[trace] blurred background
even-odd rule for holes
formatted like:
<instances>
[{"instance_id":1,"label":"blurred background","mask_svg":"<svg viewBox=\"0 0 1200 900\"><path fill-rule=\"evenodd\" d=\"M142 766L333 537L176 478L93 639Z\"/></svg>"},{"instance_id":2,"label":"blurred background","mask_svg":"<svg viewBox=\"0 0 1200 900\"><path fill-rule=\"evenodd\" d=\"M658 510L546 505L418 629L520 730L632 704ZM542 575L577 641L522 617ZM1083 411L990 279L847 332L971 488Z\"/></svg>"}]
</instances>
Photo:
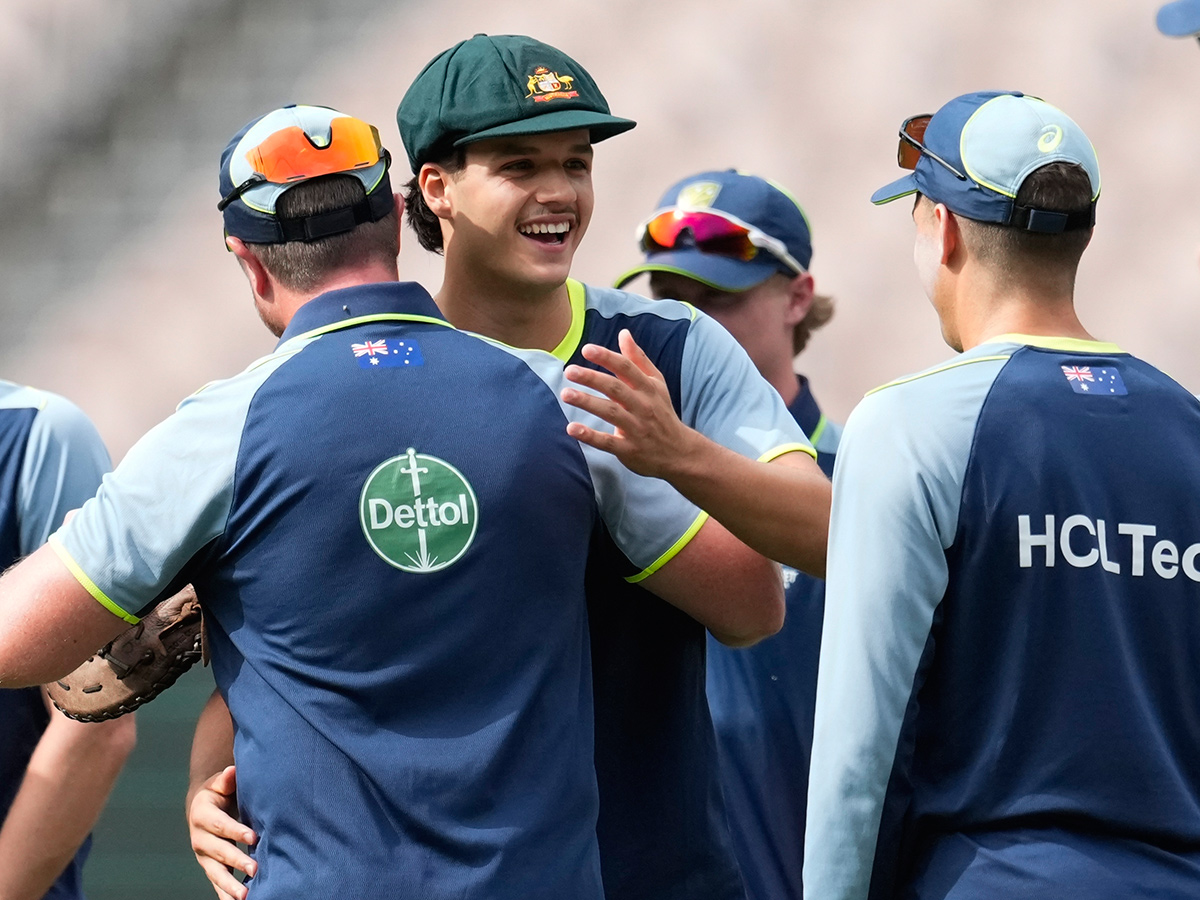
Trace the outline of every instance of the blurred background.
<instances>
[{"instance_id":1,"label":"blurred background","mask_svg":"<svg viewBox=\"0 0 1200 900\"><path fill-rule=\"evenodd\" d=\"M0 376L63 393L91 415L118 461L138 437L205 381L235 374L275 343L255 315L238 267L223 248L216 182L218 156L230 135L252 117L289 102L331 105L374 122L399 161L393 184L406 180L393 111L408 84L434 54L475 32L530 34L562 48L588 67L617 113L640 121L637 130L600 145L596 160L597 211L574 270L580 279L604 285L638 259L633 231L669 183L700 169L736 167L780 180L802 201L815 228L813 270L820 291L834 295L838 312L799 362L831 417L843 420L866 389L949 356L912 270L908 206L871 207L870 192L895 177L896 129L905 116L934 111L953 95L977 89L1020 89L1064 108L1093 138L1105 178L1095 237L1079 275L1078 308L1092 333L1153 361L1193 391L1199 390L1200 213L1197 209L1200 52L1193 41L1164 39L1153 29L1157 1L1097 3L1086 0L1009 0L1005 3L772 0L584 0L546 7L501 0L5 0L0 6L0 352ZM181 812L191 725L212 681L195 673L142 713L140 744L98 831L87 879L92 900L211 897L188 848ZM441 262L410 241L401 254L402 273L437 291Z\"/></svg>"}]
</instances>

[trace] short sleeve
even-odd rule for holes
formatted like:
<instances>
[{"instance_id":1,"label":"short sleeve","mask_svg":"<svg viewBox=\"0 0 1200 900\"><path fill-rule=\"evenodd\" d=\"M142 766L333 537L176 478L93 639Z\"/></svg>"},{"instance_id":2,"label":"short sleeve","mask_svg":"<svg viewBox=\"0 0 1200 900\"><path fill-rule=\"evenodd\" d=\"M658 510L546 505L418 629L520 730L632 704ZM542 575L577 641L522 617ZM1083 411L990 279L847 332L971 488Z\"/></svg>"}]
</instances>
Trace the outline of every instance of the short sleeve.
<instances>
[{"instance_id":1,"label":"short sleeve","mask_svg":"<svg viewBox=\"0 0 1200 900\"><path fill-rule=\"evenodd\" d=\"M182 403L176 413L147 433L131 450L94 497L50 539L53 548L83 586L112 613L132 623L168 586L198 552L224 532L232 502L236 466L244 424L255 391L283 359L271 359L239 377L210 385Z\"/></svg>"},{"instance_id":2,"label":"short sleeve","mask_svg":"<svg viewBox=\"0 0 1200 900\"><path fill-rule=\"evenodd\" d=\"M44 393L45 401L32 422L25 449L18 484L18 512L21 555L27 555L45 543L52 531L60 525L67 512L79 508L96 493L103 477L111 468L109 455L94 425L75 405L56 395Z\"/></svg>"},{"instance_id":3,"label":"short sleeve","mask_svg":"<svg viewBox=\"0 0 1200 900\"><path fill-rule=\"evenodd\" d=\"M637 581L650 575L673 557L700 528L708 516L665 481L636 474L624 466L617 457L607 452L581 444L601 518L614 544L638 572L628 580ZM514 348L489 340L494 345L523 360L553 392L564 418L563 427L569 422L579 422L598 431L612 433L613 427L601 419L562 401L561 392L568 385L561 360L543 351Z\"/></svg>"},{"instance_id":4,"label":"short sleeve","mask_svg":"<svg viewBox=\"0 0 1200 900\"><path fill-rule=\"evenodd\" d=\"M727 331L710 317L698 312L689 330L682 357L681 386L682 416L684 423L716 442L748 458L768 460L792 451L802 451L816 457L816 452L786 407L778 393L759 373L745 351Z\"/></svg>"}]
</instances>

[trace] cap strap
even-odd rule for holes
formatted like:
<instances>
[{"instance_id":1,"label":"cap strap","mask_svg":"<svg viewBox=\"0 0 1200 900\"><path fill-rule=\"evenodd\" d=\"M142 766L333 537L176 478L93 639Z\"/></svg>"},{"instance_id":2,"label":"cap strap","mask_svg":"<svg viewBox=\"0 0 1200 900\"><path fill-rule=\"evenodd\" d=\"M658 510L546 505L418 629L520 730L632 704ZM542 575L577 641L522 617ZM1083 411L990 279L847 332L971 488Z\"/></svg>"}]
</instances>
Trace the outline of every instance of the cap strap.
<instances>
[{"instance_id":1,"label":"cap strap","mask_svg":"<svg viewBox=\"0 0 1200 900\"><path fill-rule=\"evenodd\" d=\"M281 242L303 241L308 242L350 231L360 224L379 221L394 209L394 199L388 191L378 191L351 206L303 217L281 218L277 220L280 228Z\"/></svg>"},{"instance_id":2,"label":"cap strap","mask_svg":"<svg viewBox=\"0 0 1200 900\"><path fill-rule=\"evenodd\" d=\"M1015 205L1009 218L1008 225L1036 233L1057 234L1068 231L1081 230L1093 227L1095 223L1095 202L1093 201L1087 210L1082 210L1070 213L1051 211Z\"/></svg>"}]
</instances>

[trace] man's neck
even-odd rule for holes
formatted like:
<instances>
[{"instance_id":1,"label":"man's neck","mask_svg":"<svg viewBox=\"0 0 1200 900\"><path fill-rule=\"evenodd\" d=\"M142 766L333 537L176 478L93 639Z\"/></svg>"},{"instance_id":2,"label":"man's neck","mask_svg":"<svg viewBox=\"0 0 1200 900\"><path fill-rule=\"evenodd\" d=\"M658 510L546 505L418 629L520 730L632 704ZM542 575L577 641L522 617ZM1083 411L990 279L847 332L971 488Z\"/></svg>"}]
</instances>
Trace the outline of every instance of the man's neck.
<instances>
[{"instance_id":1,"label":"man's neck","mask_svg":"<svg viewBox=\"0 0 1200 900\"><path fill-rule=\"evenodd\" d=\"M961 295L965 300L958 305L957 333L964 351L1002 334L1021 334L1094 340L1078 319L1073 303L1073 289L1061 285L1057 290L1039 286L998 286L987 282L966 287Z\"/></svg>"},{"instance_id":2,"label":"man's neck","mask_svg":"<svg viewBox=\"0 0 1200 900\"><path fill-rule=\"evenodd\" d=\"M442 287L434 299L446 319L457 328L477 333L514 347L553 351L567 334L572 322L572 312L566 283L544 289L527 285L500 284L485 278L475 278L454 272L448 265Z\"/></svg>"},{"instance_id":3,"label":"man's neck","mask_svg":"<svg viewBox=\"0 0 1200 900\"><path fill-rule=\"evenodd\" d=\"M800 378L792 367L792 362L789 358L785 364L778 366L771 374L760 370L763 376L780 395L785 405L790 407L801 392L801 385Z\"/></svg>"},{"instance_id":4,"label":"man's neck","mask_svg":"<svg viewBox=\"0 0 1200 900\"><path fill-rule=\"evenodd\" d=\"M275 315L272 320L267 322L269 328L278 336L282 334L297 311L303 306L320 295L339 289L377 283L395 282L399 280L398 269L395 264L369 263L359 267L340 271L333 274L318 287L311 291L292 291L275 281L272 304Z\"/></svg>"}]
</instances>

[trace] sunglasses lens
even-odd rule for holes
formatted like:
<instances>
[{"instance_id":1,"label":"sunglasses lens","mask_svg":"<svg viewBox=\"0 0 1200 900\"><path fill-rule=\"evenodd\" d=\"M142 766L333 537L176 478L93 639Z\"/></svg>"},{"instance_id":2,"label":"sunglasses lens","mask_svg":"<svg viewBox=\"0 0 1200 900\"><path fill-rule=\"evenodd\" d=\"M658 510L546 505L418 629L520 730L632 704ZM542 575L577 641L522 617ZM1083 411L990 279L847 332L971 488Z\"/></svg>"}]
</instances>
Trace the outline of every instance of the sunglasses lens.
<instances>
[{"instance_id":1,"label":"sunglasses lens","mask_svg":"<svg viewBox=\"0 0 1200 900\"><path fill-rule=\"evenodd\" d=\"M691 212L677 210L661 213L647 224L642 243L644 252L658 252L674 249L685 231L690 234L690 244L703 252L744 260L753 259L759 250L750 240L748 229L713 213L695 211Z\"/></svg>"},{"instance_id":2,"label":"sunglasses lens","mask_svg":"<svg viewBox=\"0 0 1200 900\"><path fill-rule=\"evenodd\" d=\"M372 166L379 162L382 153L377 130L361 120L348 117L339 117L332 120L330 140L326 146L318 148L298 125L277 131L246 154L253 170L273 183L279 184Z\"/></svg>"},{"instance_id":3,"label":"sunglasses lens","mask_svg":"<svg viewBox=\"0 0 1200 900\"><path fill-rule=\"evenodd\" d=\"M913 117L905 121L901 127L902 137L899 142L898 149L898 163L901 168L911 170L915 169L920 158L926 129L932 116L927 114Z\"/></svg>"}]
</instances>

